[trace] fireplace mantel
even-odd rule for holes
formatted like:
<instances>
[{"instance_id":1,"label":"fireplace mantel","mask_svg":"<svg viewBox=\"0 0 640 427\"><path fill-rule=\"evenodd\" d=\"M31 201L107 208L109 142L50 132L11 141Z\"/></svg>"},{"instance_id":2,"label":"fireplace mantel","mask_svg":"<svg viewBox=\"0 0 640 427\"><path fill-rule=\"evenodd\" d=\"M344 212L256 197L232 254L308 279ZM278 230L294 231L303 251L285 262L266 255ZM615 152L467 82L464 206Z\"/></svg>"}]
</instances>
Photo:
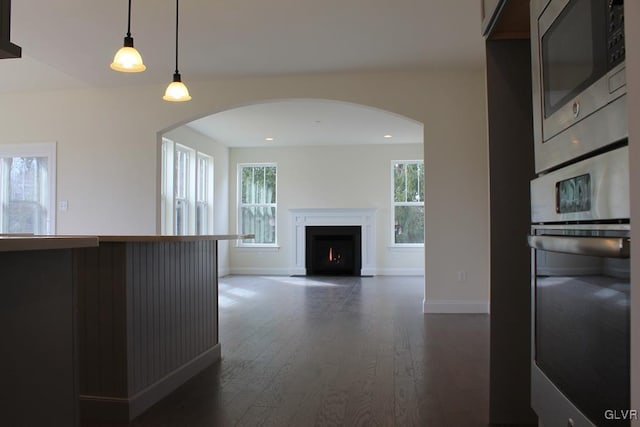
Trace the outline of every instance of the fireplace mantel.
<instances>
[{"instance_id":1,"label":"fireplace mantel","mask_svg":"<svg viewBox=\"0 0 640 427\"><path fill-rule=\"evenodd\" d=\"M292 229L291 236L292 256L290 274L295 275L306 275L305 258L305 226L345 225L361 226L362 234L361 248L362 262L361 275L376 275L376 254L375 221L376 209L372 208L316 208L314 209L290 209Z\"/></svg>"}]
</instances>

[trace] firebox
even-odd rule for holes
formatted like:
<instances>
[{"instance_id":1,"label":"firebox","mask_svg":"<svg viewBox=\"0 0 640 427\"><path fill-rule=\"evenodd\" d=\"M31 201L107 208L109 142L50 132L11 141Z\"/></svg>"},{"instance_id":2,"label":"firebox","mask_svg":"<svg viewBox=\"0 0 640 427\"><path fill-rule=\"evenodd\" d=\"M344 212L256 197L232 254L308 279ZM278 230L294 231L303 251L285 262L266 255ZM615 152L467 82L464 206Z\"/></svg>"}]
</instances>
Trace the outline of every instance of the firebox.
<instances>
[{"instance_id":1,"label":"firebox","mask_svg":"<svg viewBox=\"0 0 640 427\"><path fill-rule=\"evenodd\" d=\"M306 254L306 275L337 275L360 276L361 272L361 226L305 226L306 242L305 246Z\"/></svg>"}]
</instances>

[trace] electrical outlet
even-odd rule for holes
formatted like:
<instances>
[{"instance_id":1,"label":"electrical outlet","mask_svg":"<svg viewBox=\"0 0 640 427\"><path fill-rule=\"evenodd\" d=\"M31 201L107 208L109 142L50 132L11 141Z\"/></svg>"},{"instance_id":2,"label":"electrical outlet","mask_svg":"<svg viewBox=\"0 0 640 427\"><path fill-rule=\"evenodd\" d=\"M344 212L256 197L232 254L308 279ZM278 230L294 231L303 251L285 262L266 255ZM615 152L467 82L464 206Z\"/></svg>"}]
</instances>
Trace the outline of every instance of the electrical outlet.
<instances>
[{"instance_id":1,"label":"electrical outlet","mask_svg":"<svg viewBox=\"0 0 640 427\"><path fill-rule=\"evenodd\" d=\"M460 283L466 282L467 278L467 274L466 270L461 270L457 272L457 278Z\"/></svg>"}]
</instances>

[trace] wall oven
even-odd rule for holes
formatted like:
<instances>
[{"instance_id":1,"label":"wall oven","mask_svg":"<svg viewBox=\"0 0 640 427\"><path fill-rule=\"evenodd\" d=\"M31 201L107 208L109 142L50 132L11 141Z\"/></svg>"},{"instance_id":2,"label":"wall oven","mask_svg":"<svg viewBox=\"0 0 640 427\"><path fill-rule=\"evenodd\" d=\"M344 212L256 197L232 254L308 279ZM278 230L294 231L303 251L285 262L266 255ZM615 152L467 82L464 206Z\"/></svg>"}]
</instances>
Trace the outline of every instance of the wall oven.
<instances>
[{"instance_id":1,"label":"wall oven","mask_svg":"<svg viewBox=\"0 0 640 427\"><path fill-rule=\"evenodd\" d=\"M630 409L630 298L630 273L629 250L631 233L629 219L629 180L628 147L622 147L574 163L534 179L531 184L532 210L532 225L529 244L532 249L532 381L531 396L532 406L544 427L601 426L628 426L634 414Z\"/></svg>"},{"instance_id":2,"label":"wall oven","mask_svg":"<svg viewBox=\"0 0 640 427\"><path fill-rule=\"evenodd\" d=\"M531 0L531 33L533 76L533 100L535 155L536 172L541 172L561 166L569 159L575 159L627 138L624 20L623 0Z\"/></svg>"}]
</instances>

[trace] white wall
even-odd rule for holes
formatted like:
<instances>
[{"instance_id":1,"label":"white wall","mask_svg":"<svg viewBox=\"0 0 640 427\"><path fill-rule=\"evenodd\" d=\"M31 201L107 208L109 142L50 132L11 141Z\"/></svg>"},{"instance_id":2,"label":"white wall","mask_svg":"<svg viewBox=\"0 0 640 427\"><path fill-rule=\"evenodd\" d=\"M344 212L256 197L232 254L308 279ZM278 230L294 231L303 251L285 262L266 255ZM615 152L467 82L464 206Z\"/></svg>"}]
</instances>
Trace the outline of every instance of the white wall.
<instances>
[{"instance_id":1,"label":"white wall","mask_svg":"<svg viewBox=\"0 0 640 427\"><path fill-rule=\"evenodd\" d=\"M627 80L627 86L629 102L629 129L630 163L631 222L634 228L640 223L640 168L631 165L640 165L640 121L637 120L640 115L640 42L640 2L634 1L626 1L625 6L626 37L627 43L626 48ZM631 285L631 402L630 409L640 410L640 275L637 268L640 264L640 247L637 240L632 240L631 262L632 266ZM635 420L632 425L640 427L640 420Z\"/></svg>"},{"instance_id":2,"label":"white wall","mask_svg":"<svg viewBox=\"0 0 640 427\"><path fill-rule=\"evenodd\" d=\"M69 211L58 213L58 233L133 234L155 233L158 190L157 174L158 134L197 118L233 107L263 100L289 98L319 98L358 103L404 115L425 125L424 151L426 170L426 224L425 269L427 309L442 310L449 308L474 311L486 307L489 292L488 201L484 75L482 70L326 74L219 80L206 82L187 82L194 99L187 103L174 104L161 101L163 85L38 93L4 93L0 101L0 143L58 141L58 199L69 201ZM466 283L457 283L457 273L460 269L468 272Z\"/></svg>"},{"instance_id":3,"label":"white wall","mask_svg":"<svg viewBox=\"0 0 640 427\"><path fill-rule=\"evenodd\" d=\"M487 138L485 76L482 71L473 76L473 80L451 86L445 82L439 91L428 92L429 99L433 101L435 110L429 112L441 123L425 123L426 223L426 260L425 264L426 288L425 312L489 312L489 260L488 145ZM466 273L466 282L458 281L458 272Z\"/></svg>"},{"instance_id":4,"label":"white wall","mask_svg":"<svg viewBox=\"0 0 640 427\"><path fill-rule=\"evenodd\" d=\"M376 260L377 274L424 275L424 250L420 248L390 249L392 234L390 211L391 197L391 160L423 159L423 146L419 144L390 144L385 145L288 147L282 148L230 148L230 182L232 190L237 188L237 163L276 163L278 167L277 187L278 207L277 238L279 250L231 247L231 267L234 274L289 274L292 266L292 241L289 209L338 208L376 208ZM231 218L231 230L237 230L237 216L234 209ZM237 203L237 195L234 190L231 194L230 204L233 210Z\"/></svg>"},{"instance_id":5,"label":"white wall","mask_svg":"<svg viewBox=\"0 0 640 427\"><path fill-rule=\"evenodd\" d=\"M168 132L164 136L175 142L189 147L212 157L214 161L214 207L213 211L214 225L213 234L230 234L229 221L229 149L224 145L185 126L181 126ZM230 270L228 249L229 241L219 241L218 246L218 251L219 272L222 276L228 274ZM160 210L158 207L157 218L157 233L160 234ZM160 171L160 156L158 156L158 174Z\"/></svg>"}]
</instances>

